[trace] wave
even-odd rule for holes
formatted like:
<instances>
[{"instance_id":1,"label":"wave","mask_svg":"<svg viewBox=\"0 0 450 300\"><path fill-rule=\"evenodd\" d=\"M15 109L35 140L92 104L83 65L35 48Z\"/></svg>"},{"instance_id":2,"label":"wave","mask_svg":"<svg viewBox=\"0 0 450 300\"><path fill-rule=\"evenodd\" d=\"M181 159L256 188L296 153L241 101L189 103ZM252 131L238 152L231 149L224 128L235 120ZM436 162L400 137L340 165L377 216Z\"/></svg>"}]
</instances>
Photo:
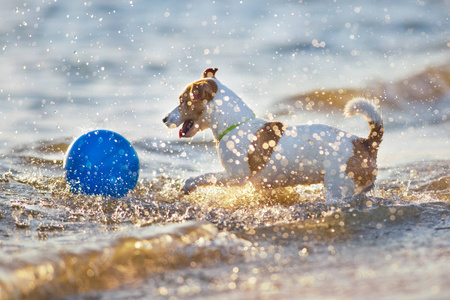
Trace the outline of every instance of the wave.
<instances>
[{"instance_id":1,"label":"wave","mask_svg":"<svg viewBox=\"0 0 450 300\"><path fill-rule=\"evenodd\" d=\"M24 298L37 299L57 298L97 290L114 289L153 274L177 269L202 265L203 266L221 261L227 261L244 255L250 243L231 234L218 231L214 226L200 222L188 222L183 224L176 224L163 227L142 228L138 230L131 230L103 235L91 241L82 243L77 242L76 246L66 242L63 246L57 246L47 245L38 250L28 251L15 255L14 260L2 261L0 269L0 299L20 299Z\"/></svg>"},{"instance_id":2,"label":"wave","mask_svg":"<svg viewBox=\"0 0 450 300\"><path fill-rule=\"evenodd\" d=\"M18 246L16 241L4 240L0 263L0 299L38 299L65 297L103 290L119 289L128 284L136 285L155 274L195 267L207 267L222 262L250 259L261 251L251 239L271 237L296 243L298 236L324 242L353 240L367 231L378 231L384 228L391 234L403 232L409 225L420 224L436 230L448 230L446 216L450 215L448 161L438 161L402 166L397 169L380 170L392 174L379 182L377 192L336 203L324 202L321 185L301 186L294 188L260 191L249 185L238 188L204 187L187 196L179 192L183 180L163 177L140 181L134 191L125 198L117 199L72 194L66 189L63 177L19 177L8 172L4 184L14 196L20 184L38 190L40 196L36 197L31 193L21 191L10 203L0 202L3 231L27 230L32 238L49 239L44 243L32 243L32 247Z\"/></svg>"},{"instance_id":3,"label":"wave","mask_svg":"<svg viewBox=\"0 0 450 300\"><path fill-rule=\"evenodd\" d=\"M393 109L402 109L413 103L427 104L431 106L448 98L450 91L450 62L437 66L431 66L422 71L405 78L392 82L374 82L369 84L365 87L359 88L322 89L295 95L283 100L279 104L279 114L286 114L294 110L298 109L322 111L327 111L335 109L343 109L346 103L354 97L365 97L371 99L377 99L381 107L385 107Z\"/></svg>"}]
</instances>

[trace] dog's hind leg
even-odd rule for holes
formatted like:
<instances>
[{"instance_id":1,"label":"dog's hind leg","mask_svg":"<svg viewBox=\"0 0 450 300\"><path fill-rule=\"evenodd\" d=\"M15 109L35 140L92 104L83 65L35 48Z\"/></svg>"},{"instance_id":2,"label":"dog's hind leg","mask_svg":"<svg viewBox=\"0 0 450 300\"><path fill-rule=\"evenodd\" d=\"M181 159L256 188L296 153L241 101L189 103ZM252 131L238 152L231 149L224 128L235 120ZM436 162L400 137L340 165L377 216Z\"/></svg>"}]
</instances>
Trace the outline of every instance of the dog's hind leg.
<instances>
[{"instance_id":1,"label":"dog's hind leg","mask_svg":"<svg viewBox=\"0 0 450 300\"><path fill-rule=\"evenodd\" d=\"M325 200L327 201L340 200L344 198L353 196L356 190L356 186L353 180L344 172L339 173L335 174L330 174L327 171L324 178L324 182Z\"/></svg>"}]
</instances>

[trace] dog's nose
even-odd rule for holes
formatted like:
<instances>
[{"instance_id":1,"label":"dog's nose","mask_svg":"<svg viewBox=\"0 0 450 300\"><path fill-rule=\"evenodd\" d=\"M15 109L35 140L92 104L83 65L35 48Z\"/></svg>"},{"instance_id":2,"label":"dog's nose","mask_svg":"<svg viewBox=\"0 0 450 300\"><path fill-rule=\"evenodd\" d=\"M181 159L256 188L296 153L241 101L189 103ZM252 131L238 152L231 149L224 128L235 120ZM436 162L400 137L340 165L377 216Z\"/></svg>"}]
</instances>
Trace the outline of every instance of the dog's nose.
<instances>
[{"instance_id":1,"label":"dog's nose","mask_svg":"<svg viewBox=\"0 0 450 300\"><path fill-rule=\"evenodd\" d=\"M162 119L163 123L167 124L165 123L167 123L168 116L166 116Z\"/></svg>"}]
</instances>

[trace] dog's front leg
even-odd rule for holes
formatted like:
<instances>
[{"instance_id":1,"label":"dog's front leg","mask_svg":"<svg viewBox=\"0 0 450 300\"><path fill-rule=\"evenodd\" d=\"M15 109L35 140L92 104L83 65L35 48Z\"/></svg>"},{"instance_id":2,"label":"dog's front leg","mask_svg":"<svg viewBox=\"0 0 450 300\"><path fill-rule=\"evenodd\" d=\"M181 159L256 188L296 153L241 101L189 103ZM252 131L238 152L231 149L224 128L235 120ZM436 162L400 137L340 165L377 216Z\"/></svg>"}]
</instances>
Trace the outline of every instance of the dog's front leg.
<instances>
[{"instance_id":1,"label":"dog's front leg","mask_svg":"<svg viewBox=\"0 0 450 300\"><path fill-rule=\"evenodd\" d=\"M221 186L230 186L243 185L246 181L246 177L236 177L227 172L219 172L215 173L207 173L199 176L188 178L185 182L185 184L182 190L185 194L188 194L200 186L216 185Z\"/></svg>"}]
</instances>

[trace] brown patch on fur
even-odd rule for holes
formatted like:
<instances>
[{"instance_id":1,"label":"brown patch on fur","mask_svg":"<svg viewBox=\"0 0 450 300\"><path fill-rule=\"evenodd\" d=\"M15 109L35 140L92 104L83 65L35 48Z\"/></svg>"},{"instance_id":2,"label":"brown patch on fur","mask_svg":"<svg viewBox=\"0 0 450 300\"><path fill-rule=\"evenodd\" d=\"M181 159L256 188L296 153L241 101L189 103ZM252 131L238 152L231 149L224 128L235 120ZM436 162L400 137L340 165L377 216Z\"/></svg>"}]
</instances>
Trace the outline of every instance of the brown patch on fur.
<instances>
[{"instance_id":1,"label":"brown patch on fur","mask_svg":"<svg viewBox=\"0 0 450 300\"><path fill-rule=\"evenodd\" d=\"M249 148L248 155L248 162L252 176L259 172L265 168L275 148L284 132L286 126L280 122L268 122L262 127L258 130Z\"/></svg>"},{"instance_id":2,"label":"brown patch on fur","mask_svg":"<svg viewBox=\"0 0 450 300\"><path fill-rule=\"evenodd\" d=\"M179 96L180 102L180 106L182 115L182 119L190 118L193 119L197 119L202 113L207 102L212 100L218 91L218 86L213 80L209 79L201 79L187 86L184 92Z\"/></svg>"},{"instance_id":3,"label":"brown patch on fur","mask_svg":"<svg viewBox=\"0 0 450 300\"><path fill-rule=\"evenodd\" d=\"M376 179L377 171L377 167L376 163L377 157L377 150L379 143L378 144L372 139L359 138L353 141L353 156L348 159L346 166L346 172L356 185L361 188L361 193L366 188L371 186ZM381 136L379 141L381 143Z\"/></svg>"},{"instance_id":4,"label":"brown patch on fur","mask_svg":"<svg viewBox=\"0 0 450 300\"><path fill-rule=\"evenodd\" d=\"M218 70L218 68L209 68L205 70L202 75L202 78L215 78L215 74Z\"/></svg>"},{"instance_id":5,"label":"brown patch on fur","mask_svg":"<svg viewBox=\"0 0 450 300\"><path fill-rule=\"evenodd\" d=\"M379 146L382 141L382 138L384 134L384 130L383 123L380 124L372 122L369 122L370 127L371 129L369 134L368 139L366 142L368 147L369 147L371 152L374 152Z\"/></svg>"}]
</instances>

